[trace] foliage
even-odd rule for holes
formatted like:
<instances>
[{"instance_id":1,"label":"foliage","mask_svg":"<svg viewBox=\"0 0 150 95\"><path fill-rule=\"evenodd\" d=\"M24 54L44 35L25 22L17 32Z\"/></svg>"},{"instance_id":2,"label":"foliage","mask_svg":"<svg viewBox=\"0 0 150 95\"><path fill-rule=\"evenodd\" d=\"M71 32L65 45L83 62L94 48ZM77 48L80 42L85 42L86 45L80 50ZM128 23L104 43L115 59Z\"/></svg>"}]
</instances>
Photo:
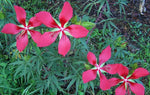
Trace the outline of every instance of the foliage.
<instances>
[{"instance_id":1,"label":"foliage","mask_svg":"<svg viewBox=\"0 0 150 95\"><path fill-rule=\"evenodd\" d=\"M70 2L74 10L74 16L68 24L74 24L81 25L88 29L90 32L87 37L78 39L74 39L70 36L71 44L71 49L65 57L58 54L57 48L59 40L47 47L41 48L36 46L36 45L30 37L29 43L25 50L21 53L17 50L16 46L15 35L5 34L1 32L0 33L0 85L0 95L54 95L58 94L71 95L82 95L86 94L95 95L114 95L114 89L106 91L102 91L99 87L99 77L95 80L88 83L84 84L82 80L82 73L87 70L91 69L92 67L88 62L87 57L87 53L90 51L94 53L97 57L103 49L110 45L112 49L112 54L110 60L107 61L106 64L121 63L131 69L131 74L137 67L142 67L150 71L150 49L149 51L150 43L150 37L149 33L150 29L149 25L146 25L139 22L131 21L127 21L127 25L121 25L127 27L127 36L125 36L121 29L117 25L123 21L128 19L115 17L112 10L111 12L111 7L119 7L118 10L120 16L125 16L126 12L125 8L130 2L127 0L79 0L66 0ZM18 24L16 19L14 10L13 5L17 5L23 7L26 11L28 16L27 19L28 20L35 15L34 14L40 11L47 11L51 13L54 17L57 17L61 10L63 4L65 0L0 0L0 31L6 23L11 23ZM142 83L145 87L145 95L150 95L150 76L142 78L137 82ZM43 25L35 29L43 33L50 30ZM111 75L108 75L108 79L112 77ZM91 40L87 41L88 37Z\"/></svg>"}]
</instances>

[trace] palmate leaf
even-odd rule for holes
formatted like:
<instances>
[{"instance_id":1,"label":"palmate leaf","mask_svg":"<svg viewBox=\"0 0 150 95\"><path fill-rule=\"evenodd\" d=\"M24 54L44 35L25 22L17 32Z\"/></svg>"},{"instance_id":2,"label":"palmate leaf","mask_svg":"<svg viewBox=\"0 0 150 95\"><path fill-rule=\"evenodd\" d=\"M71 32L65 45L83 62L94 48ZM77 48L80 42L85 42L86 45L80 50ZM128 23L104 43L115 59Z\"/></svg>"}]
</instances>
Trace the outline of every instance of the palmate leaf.
<instances>
[{"instance_id":1,"label":"palmate leaf","mask_svg":"<svg viewBox=\"0 0 150 95\"><path fill-rule=\"evenodd\" d=\"M14 71L15 69L14 78L18 79L16 78L24 77L24 80L27 81L34 77L38 74L39 76L38 72L39 73L41 72L38 70L42 70L39 68L43 67L41 65L40 58L36 57L38 56L27 57L29 56L26 56L22 57L23 59L24 60L20 60L9 64L11 66L13 66Z\"/></svg>"},{"instance_id":2,"label":"palmate leaf","mask_svg":"<svg viewBox=\"0 0 150 95\"><path fill-rule=\"evenodd\" d=\"M27 82L30 78L31 77L34 75L33 72L32 68L34 67L31 65L30 64L32 63L24 62L18 66L17 65L17 69L15 71L14 77L16 78L20 77L24 77Z\"/></svg>"},{"instance_id":3,"label":"palmate leaf","mask_svg":"<svg viewBox=\"0 0 150 95\"><path fill-rule=\"evenodd\" d=\"M4 94L3 95L6 93L7 90L7 94L11 95L9 94L11 94L11 92L20 90L22 88L17 86L15 81L13 81L13 86L12 83L13 78L12 74L12 70L7 63L1 63L0 61L0 72L1 70L0 75L0 85L1 83L0 88L0 94Z\"/></svg>"},{"instance_id":4,"label":"palmate leaf","mask_svg":"<svg viewBox=\"0 0 150 95\"><path fill-rule=\"evenodd\" d=\"M55 76L53 76L53 78L54 82L53 80L54 85L58 88L56 89L60 89L58 90L64 93L66 93L61 87L62 83L61 85L57 77Z\"/></svg>"},{"instance_id":5,"label":"palmate leaf","mask_svg":"<svg viewBox=\"0 0 150 95\"><path fill-rule=\"evenodd\" d=\"M42 94L47 91L49 91L49 93L53 94L57 94L58 90L60 92L66 93L62 88L61 86L65 84L65 83L61 81L59 77L60 77L64 76L61 74L61 69L63 65L59 64L60 62L58 61L62 60L62 58L60 59L59 60L57 56L57 58L53 60L50 60L51 58L54 59L51 57L55 57L54 56L50 56L48 60L47 57L44 64L42 67L42 73L43 71L42 76L41 74L43 80L39 81L37 79L37 87L40 88L40 93ZM55 64L53 65L50 64ZM48 66L51 65L50 67Z\"/></svg>"},{"instance_id":6,"label":"palmate leaf","mask_svg":"<svg viewBox=\"0 0 150 95\"><path fill-rule=\"evenodd\" d=\"M83 85L83 83L80 77L79 79L75 74L71 79L71 80L68 85L66 89L67 90L69 90L73 87L77 88L75 90L75 94L77 95L79 91L79 86L82 85Z\"/></svg>"},{"instance_id":7,"label":"palmate leaf","mask_svg":"<svg viewBox=\"0 0 150 95\"><path fill-rule=\"evenodd\" d=\"M68 74L70 75L63 77L65 78L60 79L65 82L67 82L65 84L67 85L66 90L70 92L70 91L73 92L74 92L75 95L79 94L80 90L83 90L81 89L81 85L83 85L83 83L81 77L81 70L83 70L83 68L78 68L80 67L76 66L77 65L81 65L79 64L74 65L76 64L75 63L77 62L67 65L70 66L68 70ZM75 90L72 91L73 88Z\"/></svg>"}]
</instances>

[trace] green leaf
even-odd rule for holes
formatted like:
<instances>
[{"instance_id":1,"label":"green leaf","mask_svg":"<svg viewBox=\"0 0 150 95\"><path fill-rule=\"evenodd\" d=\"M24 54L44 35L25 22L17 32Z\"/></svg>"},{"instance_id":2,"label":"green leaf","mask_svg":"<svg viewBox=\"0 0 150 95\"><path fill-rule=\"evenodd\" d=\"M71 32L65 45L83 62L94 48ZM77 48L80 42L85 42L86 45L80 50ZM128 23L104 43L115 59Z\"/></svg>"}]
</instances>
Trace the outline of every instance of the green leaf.
<instances>
[{"instance_id":1,"label":"green leaf","mask_svg":"<svg viewBox=\"0 0 150 95\"><path fill-rule=\"evenodd\" d=\"M94 91L94 86L93 82L89 82L90 84L91 89L92 87L93 93Z\"/></svg>"},{"instance_id":2,"label":"green leaf","mask_svg":"<svg viewBox=\"0 0 150 95\"><path fill-rule=\"evenodd\" d=\"M81 25L81 21L79 21L74 24L78 25Z\"/></svg>"},{"instance_id":3,"label":"green leaf","mask_svg":"<svg viewBox=\"0 0 150 95\"><path fill-rule=\"evenodd\" d=\"M4 19L5 17L3 13L1 11L0 13L0 19Z\"/></svg>"},{"instance_id":4,"label":"green leaf","mask_svg":"<svg viewBox=\"0 0 150 95\"><path fill-rule=\"evenodd\" d=\"M5 67L6 67L7 64L5 63L0 63L0 66Z\"/></svg>"},{"instance_id":5,"label":"green leaf","mask_svg":"<svg viewBox=\"0 0 150 95\"><path fill-rule=\"evenodd\" d=\"M3 19L0 23L0 28L3 27L4 23L4 21Z\"/></svg>"},{"instance_id":6,"label":"green leaf","mask_svg":"<svg viewBox=\"0 0 150 95\"><path fill-rule=\"evenodd\" d=\"M86 50L88 50L88 44L87 46L86 42L84 38L81 38L80 41Z\"/></svg>"},{"instance_id":7,"label":"green leaf","mask_svg":"<svg viewBox=\"0 0 150 95\"><path fill-rule=\"evenodd\" d=\"M82 85L84 85L84 91L85 93L88 86L88 83Z\"/></svg>"},{"instance_id":8,"label":"green leaf","mask_svg":"<svg viewBox=\"0 0 150 95\"><path fill-rule=\"evenodd\" d=\"M118 30L119 30L117 26L112 22L110 20L110 24L115 28Z\"/></svg>"},{"instance_id":9,"label":"green leaf","mask_svg":"<svg viewBox=\"0 0 150 95\"><path fill-rule=\"evenodd\" d=\"M89 22L82 22L81 25L87 29L89 29L87 30L91 29L95 27L95 23Z\"/></svg>"},{"instance_id":10,"label":"green leaf","mask_svg":"<svg viewBox=\"0 0 150 95\"><path fill-rule=\"evenodd\" d=\"M86 69L87 70L91 69L91 66L88 64L84 64L84 65Z\"/></svg>"},{"instance_id":11,"label":"green leaf","mask_svg":"<svg viewBox=\"0 0 150 95\"><path fill-rule=\"evenodd\" d=\"M33 84L29 85L30 86L26 87L22 94L23 95L27 95L28 92L32 85Z\"/></svg>"},{"instance_id":12,"label":"green leaf","mask_svg":"<svg viewBox=\"0 0 150 95\"><path fill-rule=\"evenodd\" d=\"M73 75L69 75L69 76L62 79L62 80L66 80L73 79L75 77Z\"/></svg>"},{"instance_id":13,"label":"green leaf","mask_svg":"<svg viewBox=\"0 0 150 95\"><path fill-rule=\"evenodd\" d=\"M103 6L104 6L105 0L102 0L101 4L100 5L98 10L98 14L99 14Z\"/></svg>"},{"instance_id":14,"label":"green leaf","mask_svg":"<svg viewBox=\"0 0 150 95\"><path fill-rule=\"evenodd\" d=\"M10 47L11 48L17 47L16 46L16 42L15 42L11 44Z\"/></svg>"},{"instance_id":15,"label":"green leaf","mask_svg":"<svg viewBox=\"0 0 150 95\"><path fill-rule=\"evenodd\" d=\"M145 88L145 86L142 81L138 80L140 79L135 79L136 82L143 85Z\"/></svg>"},{"instance_id":16,"label":"green leaf","mask_svg":"<svg viewBox=\"0 0 150 95\"><path fill-rule=\"evenodd\" d=\"M77 79L76 84L76 95L77 95L79 88L79 81L80 83L79 79ZM81 95L81 94L80 93L80 95Z\"/></svg>"},{"instance_id":17,"label":"green leaf","mask_svg":"<svg viewBox=\"0 0 150 95\"><path fill-rule=\"evenodd\" d=\"M91 6L91 3L87 4L84 8L83 11L84 13L87 9L87 8Z\"/></svg>"},{"instance_id":18,"label":"green leaf","mask_svg":"<svg viewBox=\"0 0 150 95\"><path fill-rule=\"evenodd\" d=\"M32 95L36 92L40 90L40 88L36 89L28 94L28 95Z\"/></svg>"},{"instance_id":19,"label":"green leaf","mask_svg":"<svg viewBox=\"0 0 150 95\"><path fill-rule=\"evenodd\" d=\"M77 21L77 15L75 16L71 19L71 23L75 24Z\"/></svg>"},{"instance_id":20,"label":"green leaf","mask_svg":"<svg viewBox=\"0 0 150 95\"><path fill-rule=\"evenodd\" d=\"M69 84L66 89L68 89L75 83L76 79L74 77L74 80L73 78Z\"/></svg>"}]
</instances>

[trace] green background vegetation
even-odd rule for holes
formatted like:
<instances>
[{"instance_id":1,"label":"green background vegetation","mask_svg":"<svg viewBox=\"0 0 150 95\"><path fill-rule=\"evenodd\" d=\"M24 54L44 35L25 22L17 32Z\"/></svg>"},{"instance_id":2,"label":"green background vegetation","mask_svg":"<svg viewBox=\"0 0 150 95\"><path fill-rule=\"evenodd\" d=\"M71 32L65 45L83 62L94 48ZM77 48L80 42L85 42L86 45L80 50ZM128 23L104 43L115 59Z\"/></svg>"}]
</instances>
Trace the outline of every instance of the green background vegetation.
<instances>
[{"instance_id":1,"label":"green background vegetation","mask_svg":"<svg viewBox=\"0 0 150 95\"><path fill-rule=\"evenodd\" d=\"M150 71L150 24L135 20L131 17L128 17L128 10L132 10L126 8L130 6L133 2L129 0L68 0L71 4L74 11L74 16L68 24L78 24L83 26L91 31L86 38L76 39L70 37L71 43L71 49L65 58L58 54L57 49L58 43L58 39L51 45L47 47L41 48L37 47L35 43L30 39L29 44L23 52L19 53L16 48L16 44L15 35L6 34L0 33L0 95L57 95L55 94L62 95L75 95L114 95L115 87L110 90L106 91L102 91L99 87L99 79L98 77L94 80L86 84L83 84L82 77L82 73L92 67L88 62L86 57L88 52L89 51L93 52L97 57L103 49L110 45L112 49L112 54L111 59L106 64L121 63L124 65L129 67L131 74L137 67L142 67ZM18 24L13 6L16 5L20 6L26 10L27 14L27 21L37 13L41 11L47 11L51 13L53 17L57 19L62 7L65 0L0 0L0 31L6 23L11 23ZM144 77L137 81L145 86L145 95L150 95L150 76ZM43 25L35 29L43 33L50 30ZM108 75L108 79L112 77L111 75ZM141 16L137 19L143 18ZM141 15L139 14L137 10L137 14ZM139 4L139 2L136 3Z\"/></svg>"}]
</instances>

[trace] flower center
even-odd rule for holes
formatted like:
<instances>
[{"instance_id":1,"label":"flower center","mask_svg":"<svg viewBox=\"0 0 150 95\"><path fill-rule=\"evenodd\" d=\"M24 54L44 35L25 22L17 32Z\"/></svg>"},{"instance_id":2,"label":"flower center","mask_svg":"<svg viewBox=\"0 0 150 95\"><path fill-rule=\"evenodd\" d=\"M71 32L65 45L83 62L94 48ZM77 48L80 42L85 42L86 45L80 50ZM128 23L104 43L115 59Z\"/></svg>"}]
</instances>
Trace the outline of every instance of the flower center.
<instances>
[{"instance_id":1,"label":"flower center","mask_svg":"<svg viewBox=\"0 0 150 95\"><path fill-rule=\"evenodd\" d=\"M124 79L124 82L128 82L128 79Z\"/></svg>"},{"instance_id":2,"label":"flower center","mask_svg":"<svg viewBox=\"0 0 150 95\"><path fill-rule=\"evenodd\" d=\"M101 67L98 65L96 66L97 70L101 70Z\"/></svg>"},{"instance_id":3,"label":"flower center","mask_svg":"<svg viewBox=\"0 0 150 95\"><path fill-rule=\"evenodd\" d=\"M59 28L61 32L64 31L65 28L61 27Z\"/></svg>"},{"instance_id":4,"label":"flower center","mask_svg":"<svg viewBox=\"0 0 150 95\"><path fill-rule=\"evenodd\" d=\"M23 28L26 30L30 29L26 26L26 27Z\"/></svg>"}]
</instances>

